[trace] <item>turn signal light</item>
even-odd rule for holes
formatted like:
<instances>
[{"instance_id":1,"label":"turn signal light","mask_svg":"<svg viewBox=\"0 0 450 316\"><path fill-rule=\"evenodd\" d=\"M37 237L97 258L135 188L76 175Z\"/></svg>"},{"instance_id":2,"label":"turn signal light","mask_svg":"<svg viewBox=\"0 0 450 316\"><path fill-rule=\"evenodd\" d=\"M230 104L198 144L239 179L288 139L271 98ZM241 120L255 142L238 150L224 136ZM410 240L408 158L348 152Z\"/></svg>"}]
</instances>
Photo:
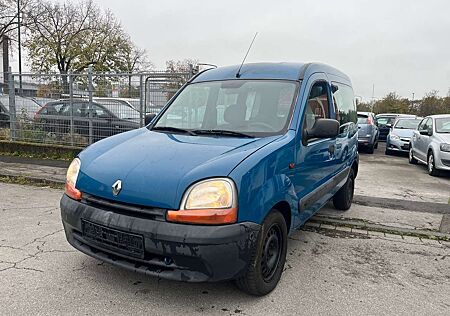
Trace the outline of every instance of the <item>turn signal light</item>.
<instances>
[{"instance_id":1,"label":"turn signal light","mask_svg":"<svg viewBox=\"0 0 450 316\"><path fill-rule=\"evenodd\" d=\"M66 182L65 187L65 193L70 197L73 199L77 200L81 200L82 196L82 193L72 185Z\"/></svg>"},{"instance_id":2,"label":"turn signal light","mask_svg":"<svg viewBox=\"0 0 450 316\"><path fill-rule=\"evenodd\" d=\"M167 211L167 220L173 222L192 224L218 225L223 224L229 224L237 222L237 208L230 208L226 209L211 209L189 210Z\"/></svg>"}]
</instances>

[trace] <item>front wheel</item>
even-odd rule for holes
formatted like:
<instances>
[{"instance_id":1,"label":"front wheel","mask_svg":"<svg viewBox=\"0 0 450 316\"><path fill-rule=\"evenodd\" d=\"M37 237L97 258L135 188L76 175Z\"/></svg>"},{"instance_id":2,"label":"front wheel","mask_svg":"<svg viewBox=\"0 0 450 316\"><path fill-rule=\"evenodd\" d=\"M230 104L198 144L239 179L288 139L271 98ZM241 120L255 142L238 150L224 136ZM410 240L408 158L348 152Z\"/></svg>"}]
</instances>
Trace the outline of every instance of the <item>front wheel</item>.
<instances>
[{"instance_id":1,"label":"front wheel","mask_svg":"<svg viewBox=\"0 0 450 316\"><path fill-rule=\"evenodd\" d=\"M354 190L354 174L353 169L350 169L350 171L346 182L333 197L333 203L335 208L339 210L348 210L351 206L353 200Z\"/></svg>"},{"instance_id":2,"label":"front wheel","mask_svg":"<svg viewBox=\"0 0 450 316\"><path fill-rule=\"evenodd\" d=\"M258 237L258 240L252 251L251 258L248 269L245 275L235 281L237 286L246 293L257 296L265 295L271 292L277 285L281 277L286 259L287 245L287 226L283 216L278 210L272 210L265 219Z\"/></svg>"},{"instance_id":3,"label":"front wheel","mask_svg":"<svg viewBox=\"0 0 450 316\"><path fill-rule=\"evenodd\" d=\"M412 164L417 164L418 162L416 158L415 159L412 147L410 147L409 152L409 163Z\"/></svg>"},{"instance_id":4,"label":"front wheel","mask_svg":"<svg viewBox=\"0 0 450 316\"><path fill-rule=\"evenodd\" d=\"M433 176L437 176L439 175L439 171L436 169L435 165L435 161L433 152L430 152L430 155L429 153L427 163L428 171L429 175Z\"/></svg>"}]
</instances>

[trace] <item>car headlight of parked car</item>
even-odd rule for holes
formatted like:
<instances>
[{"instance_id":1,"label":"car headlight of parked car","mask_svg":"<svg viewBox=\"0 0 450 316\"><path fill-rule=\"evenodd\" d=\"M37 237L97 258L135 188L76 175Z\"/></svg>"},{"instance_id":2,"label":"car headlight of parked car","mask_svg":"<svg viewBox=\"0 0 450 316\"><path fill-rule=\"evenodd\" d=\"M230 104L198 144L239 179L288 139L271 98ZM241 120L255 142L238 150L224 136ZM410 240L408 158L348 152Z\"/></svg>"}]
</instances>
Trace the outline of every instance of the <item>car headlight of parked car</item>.
<instances>
[{"instance_id":1,"label":"car headlight of parked car","mask_svg":"<svg viewBox=\"0 0 450 316\"><path fill-rule=\"evenodd\" d=\"M400 137L399 136L394 134L390 134L390 139L395 140L400 140Z\"/></svg>"},{"instance_id":2,"label":"car headlight of parked car","mask_svg":"<svg viewBox=\"0 0 450 316\"><path fill-rule=\"evenodd\" d=\"M443 142L440 146L440 150L446 152L450 152L450 144L444 143Z\"/></svg>"},{"instance_id":3,"label":"car headlight of parked car","mask_svg":"<svg viewBox=\"0 0 450 316\"><path fill-rule=\"evenodd\" d=\"M71 163L67 171L66 177L65 192L68 196L76 200L81 200L82 193L75 187L81 165L81 162L79 158L75 158Z\"/></svg>"},{"instance_id":4,"label":"car headlight of parked car","mask_svg":"<svg viewBox=\"0 0 450 316\"><path fill-rule=\"evenodd\" d=\"M199 224L227 224L236 222L237 218L237 195L235 186L233 181L227 178L216 178L202 181L194 184L187 190L182 200L180 210L167 212L167 221L177 222Z\"/></svg>"}]
</instances>

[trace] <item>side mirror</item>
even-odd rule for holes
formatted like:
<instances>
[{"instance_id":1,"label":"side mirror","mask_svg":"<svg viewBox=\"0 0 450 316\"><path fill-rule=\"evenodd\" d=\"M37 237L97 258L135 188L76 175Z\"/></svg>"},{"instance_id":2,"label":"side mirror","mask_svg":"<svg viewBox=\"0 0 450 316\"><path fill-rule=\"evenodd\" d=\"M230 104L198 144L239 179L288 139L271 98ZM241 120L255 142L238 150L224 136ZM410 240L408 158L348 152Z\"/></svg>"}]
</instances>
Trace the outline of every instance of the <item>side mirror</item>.
<instances>
[{"instance_id":1,"label":"side mirror","mask_svg":"<svg viewBox=\"0 0 450 316\"><path fill-rule=\"evenodd\" d=\"M428 136L432 136L432 130L430 129L426 129L422 130L419 130L419 133L422 135Z\"/></svg>"},{"instance_id":2,"label":"side mirror","mask_svg":"<svg viewBox=\"0 0 450 316\"><path fill-rule=\"evenodd\" d=\"M147 114L145 117L145 123L144 121L145 125L146 125L150 124L152 120L156 117L156 114L154 113L150 113L152 114Z\"/></svg>"},{"instance_id":3,"label":"side mirror","mask_svg":"<svg viewBox=\"0 0 450 316\"><path fill-rule=\"evenodd\" d=\"M305 131L304 139L306 142L311 139L317 138L319 139L328 138L332 138L336 137L339 133L340 124L337 120L331 119L318 119L310 130Z\"/></svg>"}]
</instances>

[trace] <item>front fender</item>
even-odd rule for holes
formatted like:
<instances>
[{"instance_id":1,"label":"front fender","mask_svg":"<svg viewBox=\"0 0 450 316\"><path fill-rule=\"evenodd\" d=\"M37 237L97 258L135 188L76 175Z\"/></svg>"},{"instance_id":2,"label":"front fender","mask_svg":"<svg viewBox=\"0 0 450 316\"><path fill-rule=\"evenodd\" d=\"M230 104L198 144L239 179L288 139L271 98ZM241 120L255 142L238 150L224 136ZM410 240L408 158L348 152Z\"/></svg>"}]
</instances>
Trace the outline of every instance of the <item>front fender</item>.
<instances>
[{"instance_id":1,"label":"front fender","mask_svg":"<svg viewBox=\"0 0 450 316\"><path fill-rule=\"evenodd\" d=\"M293 172L288 165L294 161L294 144L295 134L292 130L284 136L264 147L248 157L231 172L229 176L235 181L238 191L238 203L239 207L238 220L240 222L248 221L262 224L266 216L273 206L280 202L287 202L291 210L291 228L299 224L298 209L298 199L295 192L294 185L291 180L293 176Z\"/></svg>"}]
</instances>

